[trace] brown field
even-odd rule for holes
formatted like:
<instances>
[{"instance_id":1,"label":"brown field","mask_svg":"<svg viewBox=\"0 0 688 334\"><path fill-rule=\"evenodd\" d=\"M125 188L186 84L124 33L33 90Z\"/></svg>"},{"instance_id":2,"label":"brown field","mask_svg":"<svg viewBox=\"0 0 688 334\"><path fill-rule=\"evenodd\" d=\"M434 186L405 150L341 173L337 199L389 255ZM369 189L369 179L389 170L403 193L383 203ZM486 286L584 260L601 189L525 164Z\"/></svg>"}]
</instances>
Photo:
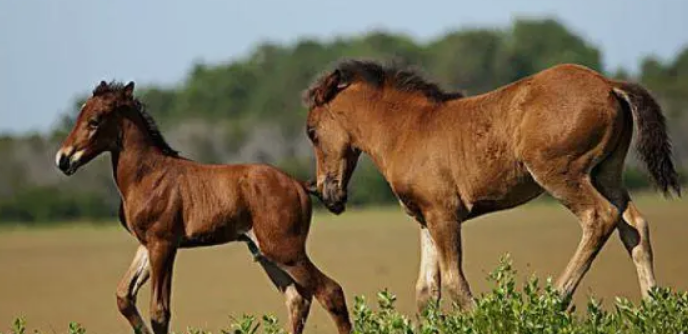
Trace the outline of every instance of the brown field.
<instances>
[{"instance_id":1,"label":"brown field","mask_svg":"<svg viewBox=\"0 0 688 334\"><path fill-rule=\"evenodd\" d=\"M0 329L6 329L16 315L26 317L32 330L36 328L48 333L62 333L70 321L80 322L92 333L129 333L129 327L116 310L114 288L134 253L136 242L115 223L104 227L82 225L34 229L0 229ZM417 224L403 214L400 208L353 210L338 217L319 212L314 219L309 247L313 260L343 285L350 307L356 294L373 298L378 290L388 288L399 296L399 308L408 314L414 312L414 288L419 258ZM216 330L227 327L230 315L273 313L284 320L285 314L282 298L270 284L258 265L253 263L245 245L237 243L221 247L182 251L178 257L173 288L173 330L179 331L191 326ZM465 268L475 293L484 292L489 287L485 279L487 273L495 267L501 255L510 252L521 277L536 275L542 278L557 275L573 252L580 235L579 227L572 215L555 203L538 202L515 210L486 216L466 224L464 238L466 247ZM688 290L688 200L664 200L654 195L637 196L640 208L651 223L658 280L660 284L683 290ZM578 290L576 301L579 305L591 293L611 303L614 296L625 296L637 301L639 294L634 268L617 237L613 236ZM307 332L331 332L333 328L325 313L318 305L314 305ZM141 291L139 304L145 315L147 310L148 286Z\"/></svg>"}]
</instances>

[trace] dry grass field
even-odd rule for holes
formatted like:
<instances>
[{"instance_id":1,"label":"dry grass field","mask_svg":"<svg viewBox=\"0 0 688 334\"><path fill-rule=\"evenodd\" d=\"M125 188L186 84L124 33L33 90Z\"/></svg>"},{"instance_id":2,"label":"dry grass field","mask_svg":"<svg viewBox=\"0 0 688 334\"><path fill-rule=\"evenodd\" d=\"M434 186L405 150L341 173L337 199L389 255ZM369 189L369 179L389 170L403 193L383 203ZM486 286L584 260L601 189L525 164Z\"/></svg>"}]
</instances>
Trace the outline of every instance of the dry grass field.
<instances>
[{"instance_id":1,"label":"dry grass field","mask_svg":"<svg viewBox=\"0 0 688 334\"><path fill-rule=\"evenodd\" d=\"M137 244L116 222L103 227L82 224L32 229L0 229L0 328L6 329L15 316L24 316L32 329L36 328L48 333L62 333L70 321L81 322L91 333L112 334L129 332L128 325L117 312L114 293L116 285L134 253ZM414 313L414 288L419 260L417 224L403 214L400 208L352 210L338 217L321 212L315 216L308 249L315 262L342 284L350 306L355 295L365 295L372 299L378 290L388 288L399 296L399 308L409 314ZM244 244L238 243L220 247L181 251L178 257L173 287L172 327L176 332L190 326L216 330L227 327L230 315L273 313L282 319L286 316L282 298L251 258ZM543 278L557 275L572 254L580 237L579 227L572 215L556 203L540 201L520 208L479 218L465 225L465 269L475 293L487 290L486 274L495 267L502 253L510 253L521 278L533 275ZM636 196L639 207L650 222L654 245L656 270L660 284L683 290L688 290L688 200L664 200L657 194ZM639 294L634 268L617 237L613 235L578 290L576 302L580 305L590 293L610 302L614 296L625 296L637 301ZM309 333L328 333L334 329L323 310L315 304L307 327ZM139 307L147 314L148 292L147 285L140 294Z\"/></svg>"}]
</instances>

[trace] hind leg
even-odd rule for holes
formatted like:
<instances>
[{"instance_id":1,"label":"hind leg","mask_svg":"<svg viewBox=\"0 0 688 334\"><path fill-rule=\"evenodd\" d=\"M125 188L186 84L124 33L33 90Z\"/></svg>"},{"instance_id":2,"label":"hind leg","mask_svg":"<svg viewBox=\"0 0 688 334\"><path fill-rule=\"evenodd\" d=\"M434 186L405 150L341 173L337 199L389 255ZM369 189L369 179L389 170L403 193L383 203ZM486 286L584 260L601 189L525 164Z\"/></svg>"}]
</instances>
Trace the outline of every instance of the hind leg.
<instances>
[{"instance_id":1,"label":"hind leg","mask_svg":"<svg viewBox=\"0 0 688 334\"><path fill-rule=\"evenodd\" d=\"M653 267L653 261L648 224L639 212L635 205L631 200L627 192L621 185L620 171L609 177L606 169L602 168L600 172L598 186L602 192L622 213L622 219L618 219L617 226L619 236L635 265L642 295L645 298L649 297L649 290L656 285Z\"/></svg>"},{"instance_id":2,"label":"hind leg","mask_svg":"<svg viewBox=\"0 0 688 334\"><path fill-rule=\"evenodd\" d=\"M242 241L247 242L249 249L258 263L262 266L271 281L277 288L285 296L287 309L289 317L291 330L290 333L294 334L298 334L302 333L309 313L312 297L312 295L308 293L302 288L283 270L274 263L265 257L260 253L256 244L252 239L247 238Z\"/></svg>"},{"instance_id":3,"label":"hind leg","mask_svg":"<svg viewBox=\"0 0 688 334\"><path fill-rule=\"evenodd\" d=\"M327 311L333 319L340 334L350 333L352 328L350 321L343 291L339 284L324 274L312 263L309 258L305 256L294 263L283 263L281 266L296 282L304 291L315 296L318 301Z\"/></svg>"},{"instance_id":4,"label":"hind leg","mask_svg":"<svg viewBox=\"0 0 688 334\"><path fill-rule=\"evenodd\" d=\"M289 315L291 331L292 334L300 334L303 330L309 313L312 297L312 295L308 294L304 289L297 285L295 281L285 272L272 262L262 257L259 261L275 286L284 294L286 300L286 304Z\"/></svg>"},{"instance_id":5,"label":"hind leg","mask_svg":"<svg viewBox=\"0 0 688 334\"><path fill-rule=\"evenodd\" d=\"M570 299L585 274L589 269L596 256L615 228L620 218L619 210L595 189L586 177L576 182L576 187L569 187L565 190L557 193L557 197L579 218L583 232L582 237L574 254L564 271L557 281L557 287L565 298Z\"/></svg>"},{"instance_id":6,"label":"hind leg","mask_svg":"<svg viewBox=\"0 0 688 334\"><path fill-rule=\"evenodd\" d=\"M618 229L620 238L632 259L635 265L643 298L648 298L650 289L656 286L653 264L653 258L650 240L648 224L639 212L633 203L629 202L627 207L623 214L623 221L619 223Z\"/></svg>"},{"instance_id":7,"label":"hind leg","mask_svg":"<svg viewBox=\"0 0 688 334\"><path fill-rule=\"evenodd\" d=\"M591 158L587 157L581 157L576 161L572 161L565 157L559 160L539 160L540 163L533 166L528 166L535 180L546 190L570 210L579 220L583 233L577 248L562 274L557 281L556 285L562 296L569 300L599 252L615 228L620 218L620 210L611 202L594 186L590 173Z\"/></svg>"},{"instance_id":8,"label":"hind leg","mask_svg":"<svg viewBox=\"0 0 688 334\"><path fill-rule=\"evenodd\" d=\"M618 220L617 228L621 240L635 264L642 296L647 299L649 290L656 285L653 267L653 261L648 224L639 212L623 185L622 177L625 157L630 143L631 130L625 130L619 145L613 153L596 168L595 181L598 188L622 213L622 219ZM630 125L627 129L631 129Z\"/></svg>"},{"instance_id":9,"label":"hind leg","mask_svg":"<svg viewBox=\"0 0 688 334\"><path fill-rule=\"evenodd\" d=\"M649 233L649 226L638 210L625 189L620 185L621 181L615 182L611 185L603 179L599 183L599 188L605 195L622 213L622 219L618 219L617 226L619 236L635 265L640 286L642 296L647 299L649 290L656 285L654 274L652 252Z\"/></svg>"},{"instance_id":10,"label":"hind leg","mask_svg":"<svg viewBox=\"0 0 688 334\"><path fill-rule=\"evenodd\" d=\"M295 318L304 321L309 309L300 300L307 300L310 306L311 295L315 297L318 301L328 312L333 319L340 334L351 333L351 325L342 288L339 284L321 272L310 260L306 254L304 245L305 239L303 235L295 237L277 235L273 234L269 239L258 234L254 240L252 234L248 234L249 247L258 261L263 265L268 264L266 271L275 284L279 286L289 279L294 282L293 287L285 289L285 294L288 299L287 304L295 303L290 310L291 315L295 313ZM294 327L302 329L303 325L296 323Z\"/></svg>"}]
</instances>

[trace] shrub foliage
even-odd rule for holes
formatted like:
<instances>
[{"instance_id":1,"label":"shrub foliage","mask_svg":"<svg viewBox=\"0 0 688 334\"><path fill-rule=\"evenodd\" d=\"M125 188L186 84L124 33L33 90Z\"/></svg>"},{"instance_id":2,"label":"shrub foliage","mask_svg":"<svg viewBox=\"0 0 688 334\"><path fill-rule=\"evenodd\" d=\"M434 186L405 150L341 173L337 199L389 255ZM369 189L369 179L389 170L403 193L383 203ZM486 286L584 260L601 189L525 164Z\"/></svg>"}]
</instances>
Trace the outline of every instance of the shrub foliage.
<instances>
[{"instance_id":1,"label":"shrub foliage","mask_svg":"<svg viewBox=\"0 0 688 334\"><path fill-rule=\"evenodd\" d=\"M637 334L688 334L688 292L674 292L667 288L656 288L651 293L651 299L635 304L624 298L617 298L612 308L606 309L595 299L590 299L585 310L570 309L549 280L543 284L533 277L517 290L516 275L509 259L505 258L496 270L487 277L494 285L491 291L476 299L475 309L464 313L455 307L448 311L443 311L436 303L432 303L422 314L412 317L401 313L395 309L396 296L387 291L378 293L376 307L372 307L364 297L356 297L352 312L354 329L353 334L496 334L507 333L530 334L614 334L618 333ZM260 320L254 316L245 315L240 318L233 318L228 329L221 330L220 334L286 334L275 316L263 316ZM22 334L27 332L25 320L16 319L9 333ZM70 323L68 329L69 334L86 334L86 330L78 323ZM188 328L185 334L211 334L211 332L200 329Z\"/></svg>"}]
</instances>

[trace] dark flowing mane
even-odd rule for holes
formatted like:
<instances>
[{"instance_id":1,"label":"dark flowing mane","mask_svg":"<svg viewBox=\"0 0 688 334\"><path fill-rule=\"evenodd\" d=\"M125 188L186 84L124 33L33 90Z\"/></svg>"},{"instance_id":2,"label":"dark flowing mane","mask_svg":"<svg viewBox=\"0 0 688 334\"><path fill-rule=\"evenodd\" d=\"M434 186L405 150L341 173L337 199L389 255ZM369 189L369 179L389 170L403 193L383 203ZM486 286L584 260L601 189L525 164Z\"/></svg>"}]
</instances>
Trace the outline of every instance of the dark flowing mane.
<instances>
[{"instance_id":1,"label":"dark flowing mane","mask_svg":"<svg viewBox=\"0 0 688 334\"><path fill-rule=\"evenodd\" d=\"M179 156L179 152L171 147L166 141L163 136L154 120L150 114L146 110L145 105L137 99L134 99L136 107L141 116L144 121L145 126L155 145L162 150L163 153L170 156Z\"/></svg>"},{"instance_id":2,"label":"dark flowing mane","mask_svg":"<svg viewBox=\"0 0 688 334\"><path fill-rule=\"evenodd\" d=\"M175 150L167 143L153 118L146 110L145 104L136 98L133 98L133 107L138 112L142 119L146 130L154 143L165 155L177 157L179 156L179 152ZM100 85L95 88L93 92L93 96L100 96L106 94L114 94L121 97L125 87L123 83L113 81L106 85Z\"/></svg>"},{"instance_id":3,"label":"dark flowing mane","mask_svg":"<svg viewBox=\"0 0 688 334\"><path fill-rule=\"evenodd\" d=\"M348 59L339 62L333 71L320 76L304 93L304 104L310 108L329 102L337 93L337 86L342 83L351 83L359 80L380 89L387 86L403 92L419 92L432 102L439 103L465 96L460 92L447 92L441 89L437 84L426 79L416 70L407 66L403 66L396 64L382 64L376 61ZM331 79L334 74L340 76L335 80Z\"/></svg>"}]
</instances>

